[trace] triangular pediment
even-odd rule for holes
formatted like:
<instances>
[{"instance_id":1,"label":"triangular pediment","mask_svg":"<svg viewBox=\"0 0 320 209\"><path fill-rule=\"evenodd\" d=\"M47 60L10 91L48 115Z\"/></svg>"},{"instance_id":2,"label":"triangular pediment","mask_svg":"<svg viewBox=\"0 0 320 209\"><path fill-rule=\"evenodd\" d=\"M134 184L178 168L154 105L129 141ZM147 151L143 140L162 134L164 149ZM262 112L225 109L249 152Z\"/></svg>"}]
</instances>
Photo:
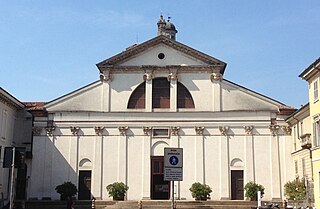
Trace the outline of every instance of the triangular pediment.
<instances>
[{"instance_id":1,"label":"triangular pediment","mask_svg":"<svg viewBox=\"0 0 320 209\"><path fill-rule=\"evenodd\" d=\"M104 68L112 66L126 66L130 67L135 66L202 66L219 66L221 70L220 71L223 75L226 65L227 64L215 58L185 45L162 35L160 35L150 40L140 44L135 45L116 55L101 62L97 64L97 66L101 72ZM159 58L159 54L164 54L164 58Z\"/></svg>"}]
</instances>

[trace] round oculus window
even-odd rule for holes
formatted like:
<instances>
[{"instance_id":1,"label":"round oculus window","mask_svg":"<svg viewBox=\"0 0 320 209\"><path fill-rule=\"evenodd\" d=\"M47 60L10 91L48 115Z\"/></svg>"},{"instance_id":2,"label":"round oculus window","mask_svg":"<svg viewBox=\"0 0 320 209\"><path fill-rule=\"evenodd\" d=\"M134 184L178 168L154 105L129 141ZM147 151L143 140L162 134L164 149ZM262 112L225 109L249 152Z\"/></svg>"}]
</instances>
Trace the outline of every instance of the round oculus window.
<instances>
[{"instance_id":1,"label":"round oculus window","mask_svg":"<svg viewBox=\"0 0 320 209\"><path fill-rule=\"evenodd\" d=\"M165 58L165 54L163 53L159 53L158 56L159 59L164 59Z\"/></svg>"}]
</instances>

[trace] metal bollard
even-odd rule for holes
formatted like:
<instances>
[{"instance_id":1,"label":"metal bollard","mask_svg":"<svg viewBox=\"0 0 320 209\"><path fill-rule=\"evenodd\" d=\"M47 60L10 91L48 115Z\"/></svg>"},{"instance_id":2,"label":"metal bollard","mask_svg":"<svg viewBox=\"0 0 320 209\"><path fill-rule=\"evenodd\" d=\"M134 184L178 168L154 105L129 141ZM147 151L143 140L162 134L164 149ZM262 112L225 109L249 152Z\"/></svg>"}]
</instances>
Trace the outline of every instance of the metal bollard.
<instances>
[{"instance_id":1,"label":"metal bollard","mask_svg":"<svg viewBox=\"0 0 320 209\"><path fill-rule=\"evenodd\" d=\"M138 209L142 209L143 208L142 205L142 201L141 199L138 203Z\"/></svg>"},{"instance_id":2,"label":"metal bollard","mask_svg":"<svg viewBox=\"0 0 320 209\"><path fill-rule=\"evenodd\" d=\"M283 208L286 209L288 204L286 200L284 200L283 203Z\"/></svg>"},{"instance_id":3,"label":"metal bollard","mask_svg":"<svg viewBox=\"0 0 320 209\"><path fill-rule=\"evenodd\" d=\"M95 198L92 198L91 204L91 208L94 209L95 209Z\"/></svg>"}]
</instances>

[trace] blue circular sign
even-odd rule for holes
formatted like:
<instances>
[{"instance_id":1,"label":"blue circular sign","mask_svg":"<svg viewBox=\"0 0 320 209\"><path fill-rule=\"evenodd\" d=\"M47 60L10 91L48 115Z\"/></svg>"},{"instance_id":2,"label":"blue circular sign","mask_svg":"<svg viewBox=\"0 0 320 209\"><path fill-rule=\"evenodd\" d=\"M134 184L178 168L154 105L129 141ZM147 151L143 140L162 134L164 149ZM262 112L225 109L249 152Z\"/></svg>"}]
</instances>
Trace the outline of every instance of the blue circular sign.
<instances>
[{"instance_id":1,"label":"blue circular sign","mask_svg":"<svg viewBox=\"0 0 320 209\"><path fill-rule=\"evenodd\" d=\"M177 165L179 161L177 157L175 156L171 156L169 159L170 164L173 165Z\"/></svg>"}]
</instances>

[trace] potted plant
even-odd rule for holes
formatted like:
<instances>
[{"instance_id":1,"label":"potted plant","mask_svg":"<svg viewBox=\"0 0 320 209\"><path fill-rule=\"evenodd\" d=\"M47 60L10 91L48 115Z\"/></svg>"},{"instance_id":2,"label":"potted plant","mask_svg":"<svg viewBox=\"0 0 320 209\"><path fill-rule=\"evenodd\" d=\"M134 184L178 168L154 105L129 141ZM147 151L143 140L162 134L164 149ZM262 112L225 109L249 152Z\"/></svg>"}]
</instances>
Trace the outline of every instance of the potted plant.
<instances>
[{"instance_id":1,"label":"potted plant","mask_svg":"<svg viewBox=\"0 0 320 209\"><path fill-rule=\"evenodd\" d=\"M194 182L189 190L191 191L192 197L196 199L197 200L203 200L205 201L210 198L210 194L212 191L212 190L209 185L198 183L200 182L196 182L195 184Z\"/></svg>"},{"instance_id":2,"label":"potted plant","mask_svg":"<svg viewBox=\"0 0 320 209\"><path fill-rule=\"evenodd\" d=\"M70 199L75 195L76 195L78 191L77 190L76 186L71 182L70 181L68 182L64 182L63 184L56 186L55 191L56 189L56 192L60 194L60 200L68 200L68 198Z\"/></svg>"},{"instance_id":3,"label":"potted plant","mask_svg":"<svg viewBox=\"0 0 320 209\"><path fill-rule=\"evenodd\" d=\"M245 196L251 200L252 201L257 201L257 194L259 190L261 193L261 198L263 197L264 191L265 188L261 185L253 182L251 181L247 183L244 188L245 192Z\"/></svg>"},{"instance_id":4,"label":"potted plant","mask_svg":"<svg viewBox=\"0 0 320 209\"><path fill-rule=\"evenodd\" d=\"M129 188L129 187L122 182L115 182L113 183L108 185L106 188L108 192L110 198L112 195L113 199L114 200L124 200L125 193L126 193Z\"/></svg>"}]
</instances>

